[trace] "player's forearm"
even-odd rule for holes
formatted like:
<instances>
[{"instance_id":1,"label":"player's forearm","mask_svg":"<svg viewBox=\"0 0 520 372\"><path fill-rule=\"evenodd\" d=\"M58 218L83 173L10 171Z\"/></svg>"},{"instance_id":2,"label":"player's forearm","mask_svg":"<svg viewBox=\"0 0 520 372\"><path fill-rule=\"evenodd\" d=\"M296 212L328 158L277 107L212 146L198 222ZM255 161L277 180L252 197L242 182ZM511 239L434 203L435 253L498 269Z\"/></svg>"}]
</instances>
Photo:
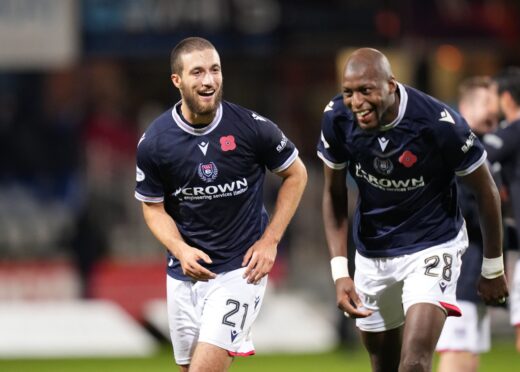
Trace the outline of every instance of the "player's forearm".
<instances>
[{"instance_id":1,"label":"player's forearm","mask_svg":"<svg viewBox=\"0 0 520 372\"><path fill-rule=\"evenodd\" d=\"M462 177L462 181L472 190L477 202L484 249L484 258L493 258L500 257L502 253L503 236L501 210L500 197L496 186L493 180L487 164L483 164L469 174Z\"/></svg>"},{"instance_id":2,"label":"player's forearm","mask_svg":"<svg viewBox=\"0 0 520 372\"><path fill-rule=\"evenodd\" d=\"M499 194L495 187L493 187L476 195L479 206L480 221L482 232L484 251L484 257L489 258L494 258L502 255L503 235L500 200Z\"/></svg>"},{"instance_id":3,"label":"player's forearm","mask_svg":"<svg viewBox=\"0 0 520 372\"><path fill-rule=\"evenodd\" d=\"M278 193L274 211L271 220L264 233L261 239L266 239L275 243L279 243L299 204L307 182L307 173L305 167L299 158L297 159L287 174L282 174L283 180Z\"/></svg>"},{"instance_id":4,"label":"player's forearm","mask_svg":"<svg viewBox=\"0 0 520 372\"><path fill-rule=\"evenodd\" d=\"M342 256L347 257L347 252L348 215L348 193L346 185L346 178L347 176L346 169L334 169L330 168L325 164L323 168L324 174L324 184L322 204L322 209L325 233L328 247L331 257Z\"/></svg>"},{"instance_id":5,"label":"player's forearm","mask_svg":"<svg viewBox=\"0 0 520 372\"><path fill-rule=\"evenodd\" d=\"M338 200L332 197L332 194L329 190L325 189L323 197L322 209L325 233L329 251L331 257L342 256L347 256L347 245L348 223L348 218L346 190L344 196L340 196Z\"/></svg>"},{"instance_id":6,"label":"player's forearm","mask_svg":"<svg viewBox=\"0 0 520 372\"><path fill-rule=\"evenodd\" d=\"M177 228L173 219L166 212L162 204L149 204L143 203L143 214L147 225L153 234L175 257L179 257L179 252L183 244L185 244Z\"/></svg>"}]
</instances>

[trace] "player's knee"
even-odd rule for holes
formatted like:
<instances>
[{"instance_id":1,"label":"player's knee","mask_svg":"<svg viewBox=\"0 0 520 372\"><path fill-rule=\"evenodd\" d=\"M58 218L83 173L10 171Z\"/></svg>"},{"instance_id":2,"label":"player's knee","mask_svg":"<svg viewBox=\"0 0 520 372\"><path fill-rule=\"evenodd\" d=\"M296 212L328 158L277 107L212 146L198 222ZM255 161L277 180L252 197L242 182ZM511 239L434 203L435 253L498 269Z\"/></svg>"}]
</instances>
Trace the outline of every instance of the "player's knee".
<instances>
[{"instance_id":1,"label":"player's knee","mask_svg":"<svg viewBox=\"0 0 520 372\"><path fill-rule=\"evenodd\" d=\"M403 352L401 359L399 369L400 372L414 372L431 371L431 362L432 356L429 354L415 354Z\"/></svg>"}]
</instances>

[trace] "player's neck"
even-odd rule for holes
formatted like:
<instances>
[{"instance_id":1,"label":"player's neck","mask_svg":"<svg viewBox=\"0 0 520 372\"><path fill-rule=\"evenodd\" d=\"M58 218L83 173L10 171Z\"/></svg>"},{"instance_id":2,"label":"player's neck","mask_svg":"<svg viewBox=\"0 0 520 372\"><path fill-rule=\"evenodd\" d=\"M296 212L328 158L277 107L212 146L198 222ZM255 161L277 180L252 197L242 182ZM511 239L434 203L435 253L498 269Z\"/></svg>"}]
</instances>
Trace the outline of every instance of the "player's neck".
<instances>
[{"instance_id":1,"label":"player's neck","mask_svg":"<svg viewBox=\"0 0 520 372\"><path fill-rule=\"evenodd\" d=\"M216 114L216 113L201 115L192 112L185 104L178 105L178 112L182 120L187 124L193 127L201 128L209 125L213 120Z\"/></svg>"},{"instance_id":2,"label":"player's neck","mask_svg":"<svg viewBox=\"0 0 520 372\"><path fill-rule=\"evenodd\" d=\"M384 119L385 125L388 125L392 123L397 118L399 114L400 100L400 92L399 88L395 91L394 96L394 101L387 111L386 111Z\"/></svg>"}]
</instances>

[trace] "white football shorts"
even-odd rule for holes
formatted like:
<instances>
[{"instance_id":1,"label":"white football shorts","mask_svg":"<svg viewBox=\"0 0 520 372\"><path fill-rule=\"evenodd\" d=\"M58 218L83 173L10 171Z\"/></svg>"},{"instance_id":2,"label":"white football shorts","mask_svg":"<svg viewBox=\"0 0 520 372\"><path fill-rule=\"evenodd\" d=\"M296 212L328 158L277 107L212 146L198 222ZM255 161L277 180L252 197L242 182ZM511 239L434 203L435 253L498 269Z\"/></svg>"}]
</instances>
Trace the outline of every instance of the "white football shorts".
<instances>
[{"instance_id":1,"label":"white football shorts","mask_svg":"<svg viewBox=\"0 0 520 372\"><path fill-rule=\"evenodd\" d=\"M520 327L520 259L518 259L515 265L512 284L510 290L510 318L512 326Z\"/></svg>"},{"instance_id":2,"label":"white football shorts","mask_svg":"<svg viewBox=\"0 0 520 372\"><path fill-rule=\"evenodd\" d=\"M486 352L490 350L490 318L486 306L481 303L477 304L472 302L459 300L458 303L462 312L462 317L448 317L437 344L436 350L439 352L454 351L461 351L470 352L476 354Z\"/></svg>"},{"instance_id":3,"label":"white football shorts","mask_svg":"<svg viewBox=\"0 0 520 372\"><path fill-rule=\"evenodd\" d=\"M215 345L228 351L230 356L247 356L255 353L254 347L251 336L251 327L256 318L261 307L267 283L267 275L257 284L250 284L242 277L246 268L241 268L236 270L218 274L216 278L205 282L200 281L194 282L177 280L167 275L167 305L169 325L175 360L178 365L185 365L190 364L193 353L198 342L203 342Z\"/></svg>"},{"instance_id":4,"label":"white football shorts","mask_svg":"<svg viewBox=\"0 0 520 372\"><path fill-rule=\"evenodd\" d=\"M374 311L369 317L356 319L356 325L360 330L370 332L379 332L396 328L404 324L405 315L409 307L418 303L430 303L438 306L445 311L448 316L460 316L461 312L456 303L456 283L460 274L461 262L461 257L468 245L468 237L464 224L457 236L452 240L412 254L385 258L366 258L357 253L355 259L356 269L354 278L356 289L365 308Z\"/></svg>"}]
</instances>

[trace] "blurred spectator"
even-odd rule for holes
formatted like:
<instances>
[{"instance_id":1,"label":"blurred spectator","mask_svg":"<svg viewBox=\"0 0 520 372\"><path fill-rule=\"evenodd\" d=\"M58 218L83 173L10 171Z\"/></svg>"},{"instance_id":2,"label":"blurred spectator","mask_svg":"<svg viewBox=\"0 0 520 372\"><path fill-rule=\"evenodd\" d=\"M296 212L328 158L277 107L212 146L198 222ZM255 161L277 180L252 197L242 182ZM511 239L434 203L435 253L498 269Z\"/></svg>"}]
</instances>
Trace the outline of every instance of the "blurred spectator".
<instances>
[{"instance_id":1,"label":"blurred spectator","mask_svg":"<svg viewBox=\"0 0 520 372\"><path fill-rule=\"evenodd\" d=\"M79 172L80 160L80 138L82 114L82 97L75 70L61 70L46 75L30 74L21 74L1 79L0 89L1 145L0 161L1 173L0 224L2 245L7 248L4 254L14 257L36 257L43 255L49 257L48 252L65 245L72 232L74 216L81 204L81 193Z\"/></svg>"},{"instance_id":2,"label":"blurred spectator","mask_svg":"<svg viewBox=\"0 0 520 372\"><path fill-rule=\"evenodd\" d=\"M520 142L520 68L516 67L511 67L501 72L496 78L498 90L500 108L504 114L507 125L499 130L495 133L484 137L484 141L490 163L499 162L501 165L503 180L508 190L508 194L510 198L513 216L516 223L517 237L520 236L520 150L519 146ZM516 327L516 347L520 353L520 259L516 264L512 288L511 289L511 324Z\"/></svg>"},{"instance_id":3,"label":"blurred spectator","mask_svg":"<svg viewBox=\"0 0 520 372\"><path fill-rule=\"evenodd\" d=\"M137 124L132 120L126 103L126 92L120 65L113 62L94 62L89 65L87 72L89 87L89 110L85 124L84 140L85 152L86 201L78 220L77 233L73 246L79 271L83 282L83 295L88 297L89 282L93 267L97 260L109 251L110 243L110 233L117 224L123 223L127 214L127 201L132 193L134 178L134 157L137 140Z\"/></svg>"}]
</instances>

